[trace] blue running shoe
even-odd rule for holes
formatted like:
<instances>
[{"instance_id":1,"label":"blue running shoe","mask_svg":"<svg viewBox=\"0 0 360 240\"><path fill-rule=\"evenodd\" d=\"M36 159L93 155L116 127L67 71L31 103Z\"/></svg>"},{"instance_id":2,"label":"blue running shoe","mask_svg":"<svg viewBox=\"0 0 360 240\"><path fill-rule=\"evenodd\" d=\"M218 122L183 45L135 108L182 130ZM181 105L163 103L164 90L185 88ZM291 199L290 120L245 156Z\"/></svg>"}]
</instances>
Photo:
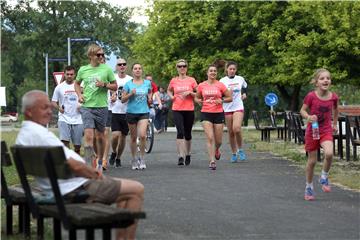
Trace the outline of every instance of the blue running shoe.
<instances>
[{"instance_id":1,"label":"blue running shoe","mask_svg":"<svg viewBox=\"0 0 360 240\"><path fill-rule=\"evenodd\" d=\"M314 192L312 188L311 187L307 187L305 190L304 200L305 199L307 201L311 201L315 199L314 194Z\"/></svg>"},{"instance_id":2,"label":"blue running shoe","mask_svg":"<svg viewBox=\"0 0 360 240\"><path fill-rule=\"evenodd\" d=\"M319 181L322 186L323 193L324 192L331 192L331 186L329 184L328 178L320 178L320 179Z\"/></svg>"},{"instance_id":3,"label":"blue running shoe","mask_svg":"<svg viewBox=\"0 0 360 240\"><path fill-rule=\"evenodd\" d=\"M236 163L237 161L237 155L236 154L232 154L231 159L231 163Z\"/></svg>"},{"instance_id":4,"label":"blue running shoe","mask_svg":"<svg viewBox=\"0 0 360 240\"><path fill-rule=\"evenodd\" d=\"M241 161L245 161L246 160L246 156L244 151L241 149L239 149L237 153L238 157L239 155L239 160Z\"/></svg>"}]
</instances>

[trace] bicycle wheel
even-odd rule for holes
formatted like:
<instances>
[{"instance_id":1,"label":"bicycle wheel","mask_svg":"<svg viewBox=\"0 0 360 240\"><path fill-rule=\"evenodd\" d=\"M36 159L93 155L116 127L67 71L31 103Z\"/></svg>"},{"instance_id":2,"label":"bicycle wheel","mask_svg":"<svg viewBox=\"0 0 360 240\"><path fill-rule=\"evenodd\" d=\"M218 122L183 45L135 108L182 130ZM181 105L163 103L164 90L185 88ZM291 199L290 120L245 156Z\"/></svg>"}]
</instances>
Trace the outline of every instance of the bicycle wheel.
<instances>
[{"instance_id":1,"label":"bicycle wheel","mask_svg":"<svg viewBox=\"0 0 360 240\"><path fill-rule=\"evenodd\" d=\"M152 121L150 120L149 119L149 123L147 127L146 138L145 151L146 153L150 153L152 149L154 141L154 125Z\"/></svg>"}]
</instances>

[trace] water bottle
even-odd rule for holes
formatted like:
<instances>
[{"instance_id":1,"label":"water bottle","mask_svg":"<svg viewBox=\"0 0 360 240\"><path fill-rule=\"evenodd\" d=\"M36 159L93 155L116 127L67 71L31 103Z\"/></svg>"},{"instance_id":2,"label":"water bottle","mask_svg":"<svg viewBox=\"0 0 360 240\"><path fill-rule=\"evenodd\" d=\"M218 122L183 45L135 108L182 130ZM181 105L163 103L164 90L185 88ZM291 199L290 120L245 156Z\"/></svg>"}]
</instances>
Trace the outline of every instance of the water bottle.
<instances>
[{"instance_id":1,"label":"water bottle","mask_svg":"<svg viewBox=\"0 0 360 240\"><path fill-rule=\"evenodd\" d=\"M320 138L319 130L319 126L317 121L313 121L311 125L312 125L312 136L314 140L319 140Z\"/></svg>"}]
</instances>

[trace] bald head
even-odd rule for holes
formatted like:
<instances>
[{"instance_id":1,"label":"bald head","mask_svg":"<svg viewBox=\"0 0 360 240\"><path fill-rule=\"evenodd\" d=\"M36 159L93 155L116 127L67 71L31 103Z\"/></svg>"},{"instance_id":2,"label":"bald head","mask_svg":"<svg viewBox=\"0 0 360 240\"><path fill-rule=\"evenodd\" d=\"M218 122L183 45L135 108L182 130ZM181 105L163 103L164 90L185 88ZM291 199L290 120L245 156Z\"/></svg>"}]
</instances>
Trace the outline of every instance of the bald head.
<instances>
[{"instance_id":1,"label":"bald head","mask_svg":"<svg viewBox=\"0 0 360 240\"><path fill-rule=\"evenodd\" d=\"M44 125L48 124L50 121L52 113L52 106L46 93L42 91L38 90L33 90L24 94L22 98L22 113L24 114L25 120L30 120L39 124Z\"/></svg>"}]
</instances>

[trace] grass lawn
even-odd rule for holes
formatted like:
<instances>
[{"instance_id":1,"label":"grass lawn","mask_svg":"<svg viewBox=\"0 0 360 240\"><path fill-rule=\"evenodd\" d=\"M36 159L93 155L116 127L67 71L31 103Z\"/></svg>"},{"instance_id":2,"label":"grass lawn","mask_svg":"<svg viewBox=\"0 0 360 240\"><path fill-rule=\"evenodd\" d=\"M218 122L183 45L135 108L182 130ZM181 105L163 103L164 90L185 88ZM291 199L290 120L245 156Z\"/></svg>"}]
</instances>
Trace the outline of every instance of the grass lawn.
<instances>
[{"instance_id":1,"label":"grass lawn","mask_svg":"<svg viewBox=\"0 0 360 240\"><path fill-rule=\"evenodd\" d=\"M243 132L245 143L250 145L250 151L271 152L276 155L287 159L299 167L299 173L304 175L304 182L305 180L305 175L304 170L306 162L306 158L303 144L302 146L291 142L285 142L282 140L277 140L275 131L272 135L271 142L269 143L260 141L260 132L252 129L244 129ZM342 187L356 191L360 191L360 161L352 161L348 162L341 160L335 155L330 174L330 179L332 183ZM19 180L14 166L6 169L5 175L9 185L19 184ZM1 132L1 140L6 140L8 147L14 144L17 133L17 131L13 132ZM51 227L47 227L45 231L45 239L52 239L51 231L52 233ZM5 213L4 202L1 200L1 218L5 220ZM10 240L18 240L23 239L23 235L16 235L6 238ZM316 165L316 175L320 174L322 164L321 162ZM32 221L32 234L36 233L35 225L35 221ZM1 229L1 233L4 234L3 230L5 227L5 221L2 222ZM17 225L17 213L15 210L14 215L14 221ZM13 231L17 232L17 226L15 226ZM33 239L37 237L34 234ZM47 224L45 221L45 227Z\"/></svg>"}]
</instances>

